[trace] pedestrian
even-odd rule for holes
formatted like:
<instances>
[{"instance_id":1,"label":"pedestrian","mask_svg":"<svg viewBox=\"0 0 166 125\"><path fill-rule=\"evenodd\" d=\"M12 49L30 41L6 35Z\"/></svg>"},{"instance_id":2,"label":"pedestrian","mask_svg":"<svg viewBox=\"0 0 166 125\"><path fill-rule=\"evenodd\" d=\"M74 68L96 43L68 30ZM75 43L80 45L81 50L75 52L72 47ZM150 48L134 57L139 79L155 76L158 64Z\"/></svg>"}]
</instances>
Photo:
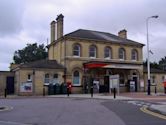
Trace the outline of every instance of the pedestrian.
<instances>
[{"instance_id":1,"label":"pedestrian","mask_svg":"<svg viewBox=\"0 0 166 125\"><path fill-rule=\"evenodd\" d=\"M163 84L164 88L164 91L166 95L166 79Z\"/></svg>"}]
</instances>

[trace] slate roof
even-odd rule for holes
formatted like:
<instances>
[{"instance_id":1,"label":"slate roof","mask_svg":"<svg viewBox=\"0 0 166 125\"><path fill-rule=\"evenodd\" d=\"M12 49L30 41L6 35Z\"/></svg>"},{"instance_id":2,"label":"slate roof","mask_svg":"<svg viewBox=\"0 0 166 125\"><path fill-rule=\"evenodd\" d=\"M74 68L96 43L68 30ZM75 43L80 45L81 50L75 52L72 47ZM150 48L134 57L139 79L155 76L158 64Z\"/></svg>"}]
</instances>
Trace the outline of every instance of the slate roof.
<instances>
[{"instance_id":1,"label":"slate roof","mask_svg":"<svg viewBox=\"0 0 166 125\"><path fill-rule=\"evenodd\" d=\"M52 69L64 69L64 66L60 64L55 60L37 60L39 61L29 62L31 63L22 64L18 67L20 68L37 68Z\"/></svg>"},{"instance_id":2,"label":"slate roof","mask_svg":"<svg viewBox=\"0 0 166 125\"><path fill-rule=\"evenodd\" d=\"M144 46L144 44L134 41L128 39L122 38L116 35L104 32L96 31L81 29L79 29L75 31L65 35L64 37L74 38L83 39L89 40L100 41L112 42L113 43L126 44L131 45Z\"/></svg>"}]
</instances>

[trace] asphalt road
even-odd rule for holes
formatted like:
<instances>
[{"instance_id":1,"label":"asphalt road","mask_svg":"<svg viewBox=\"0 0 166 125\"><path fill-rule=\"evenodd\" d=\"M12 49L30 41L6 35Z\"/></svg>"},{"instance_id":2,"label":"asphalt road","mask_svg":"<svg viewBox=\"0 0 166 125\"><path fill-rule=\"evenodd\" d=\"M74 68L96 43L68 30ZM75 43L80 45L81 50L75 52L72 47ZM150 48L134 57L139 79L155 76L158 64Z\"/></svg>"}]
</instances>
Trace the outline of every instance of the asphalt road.
<instances>
[{"instance_id":1,"label":"asphalt road","mask_svg":"<svg viewBox=\"0 0 166 125\"><path fill-rule=\"evenodd\" d=\"M126 125L166 125L166 120L161 119L148 114L146 114L141 111L140 110L140 106L137 106L132 104L128 104L127 102L122 101L118 101L110 102L112 101L109 101L101 103L106 107L111 111L112 111L121 118L122 121L125 122Z\"/></svg>"},{"instance_id":2,"label":"asphalt road","mask_svg":"<svg viewBox=\"0 0 166 125\"><path fill-rule=\"evenodd\" d=\"M113 101L94 99L62 98L27 98L25 99L1 99L0 101L0 105L3 106L12 106L13 108L12 110L0 112L0 125L166 125L166 121L149 115L144 113L140 111L138 106L137 106L120 101L116 101L112 100Z\"/></svg>"}]
</instances>

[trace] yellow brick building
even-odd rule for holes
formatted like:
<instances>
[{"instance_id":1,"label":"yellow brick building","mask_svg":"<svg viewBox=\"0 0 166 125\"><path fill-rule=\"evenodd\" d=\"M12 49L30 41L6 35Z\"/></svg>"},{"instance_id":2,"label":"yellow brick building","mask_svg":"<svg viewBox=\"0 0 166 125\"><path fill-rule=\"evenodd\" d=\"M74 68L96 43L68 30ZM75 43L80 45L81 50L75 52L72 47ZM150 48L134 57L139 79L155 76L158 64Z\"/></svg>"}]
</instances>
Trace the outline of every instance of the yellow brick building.
<instances>
[{"instance_id":1,"label":"yellow brick building","mask_svg":"<svg viewBox=\"0 0 166 125\"><path fill-rule=\"evenodd\" d=\"M48 47L49 60L57 60L57 62L63 65L67 68L64 72L65 77L65 81L70 81L72 84L72 92L75 93L85 92L86 89L90 90L89 89L91 82L95 80L99 82L100 87L105 86L109 87L109 75L119 75L120 91L129 91L129 83L132 79L135 83L134 91L139 91L144 90L144 86L140 86L140 81L143 81L143 58L142 49L144 45L138 42L127 39L127 30L121 30L118 35L114 35L109 33L89 30L80 29L65 35L63 35L63 16L62 14L57 17L56 21L51 21L51 42Z\"/></svg>"},{"instance_id":2,"label":"yellow brick building","mask_svg":"<svg viewBox=\"0 0 166 125\"><path fill-rule=\"evenodd\" d=\"M22 64L14 68L12 68L12 71L15 72L15 94L20 95L42 95L43 93L43 89L45 89L45 92L47 95L48 91L48 85L51 84L61 84L63 81L63 76L64 68L62 65L58 64L56 60L41 60L37 61L25 64Z\"/></svg>"},{"instance_id":3,"label":"yellow brick building","mask_svg":"<svg viewBox=\"0 0 166 125\"><path fill-rule=\"evenodd\" d=\"M51 22L50 27L51 40L48 46L48 59L44 60L41 60L25 64L16 65L14 64L11 65L11 72L7 71L0 71L0 95L4 95L4 90L7 89L9 94L26 95L42 95L44 90L46 94L51 90L48 89L51 84L60 84L68 82L71 82L72 86L72 93L86 93L90 92L90 89L93 85L94 92L110 92L114 84L113 77L117 78L119 83L118 88L120 92L130 92L147 91L147 73L145 67L143 71L143 55L142 51L144 44L131 40L127 38L127 32L125 29L118 32L118 34L116 35L109 33L98 31L89 30L83 29L79 29L75 31L65 35L63 35L63 20L64 16L61 14L57 16L56 20ZM163 88L162 81L166 75L166 71L152 70L151 73L152 81L151 91L154 92L155 84L158 92L163 92Z\"/></svg>"},{"instance_id":4,"label":"yellow brick building","mask_svg":"<svg viewBox=\"0 0 166 125\"><path fill-rule=\"evenodd\" d=\"M14 72L6 71L0 71L0 96L4 95L5 93L5 88L7 91L8 89L7 94L14 94Z\"/></svg>"}]
</instances>

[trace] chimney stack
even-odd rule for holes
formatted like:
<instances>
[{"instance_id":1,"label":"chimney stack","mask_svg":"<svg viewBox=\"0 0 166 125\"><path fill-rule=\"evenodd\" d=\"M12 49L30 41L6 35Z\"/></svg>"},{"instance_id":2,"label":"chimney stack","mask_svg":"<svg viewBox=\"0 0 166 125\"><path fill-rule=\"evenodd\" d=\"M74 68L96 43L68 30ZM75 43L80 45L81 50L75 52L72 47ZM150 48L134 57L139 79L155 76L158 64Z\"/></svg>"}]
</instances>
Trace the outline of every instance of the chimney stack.
<instances>
[{"instance_id":1,"label":"chimney stack","mask_svg":"<svg viewBox=\"0 0 166 125\"><path fill-rule=\"evenodd\" d=\"M57 23L57 39L61 38L63 35L63 20L64 16L61 14L59 15L58 15L56 19Z\"/></svg>"},{"instance_id":2,"label":"chimney stack","mask_svg":"<svg viewBox=\"0 0 166 125\"><path fill-rule=\"evenodd\" d=\"M124 29L120 31L119 30L118 35L119 37L127 39L127 30Z\"/></svg>"},{"instance_id":3,"label":"chimney stack","mask_svg":"<svg viewBox=\"0 0 166 125\"><path fill-rule=\"evenodd\" d=\"M50 33L51 37L50 35L51 39L51 43L52 42L56 40L56 22L53 20L50 24L51 33L50 31L51 35Z\"/></svg>"}]
</instances>

